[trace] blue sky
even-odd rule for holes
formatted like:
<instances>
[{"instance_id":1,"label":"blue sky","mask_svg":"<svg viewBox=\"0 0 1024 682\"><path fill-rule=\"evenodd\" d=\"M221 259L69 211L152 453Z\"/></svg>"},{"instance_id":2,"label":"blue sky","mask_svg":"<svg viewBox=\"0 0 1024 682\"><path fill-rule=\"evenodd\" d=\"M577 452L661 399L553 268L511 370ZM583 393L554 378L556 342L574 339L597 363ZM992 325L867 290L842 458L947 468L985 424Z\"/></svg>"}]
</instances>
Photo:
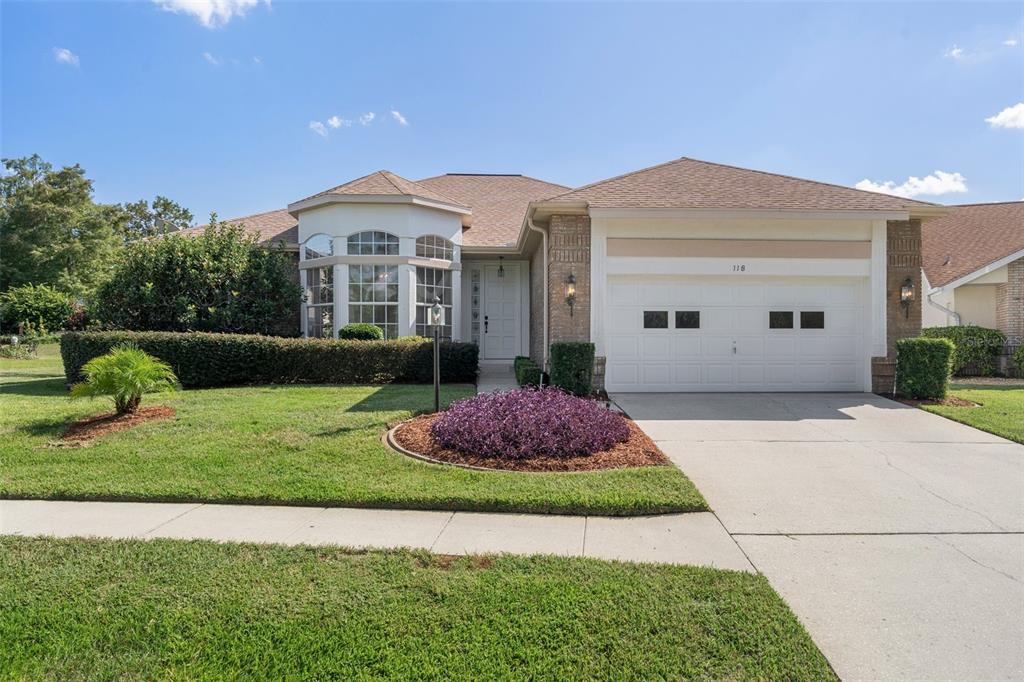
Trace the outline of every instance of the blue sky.
<instances>
[{"instance_id":1,"label":"blue sky","mask_svg":"<svg viewBox=\"0 0 1024 682\"><path fill-rule=\"evenodd\" d=\"M201 219L214 209L224 218L272 209L379 168L413 179L446 172L514 172L575 186L682 156L688 156L848 185L866 180L923 199L952 204L1024 198L1024 10L1021 3L859 4L657 4L341 3L240 0L160 0L156 2L2 2L2 112L0 150L5 158L38 153L55 164L81 163L94 181L98 201L117 202L164 194L187 206ZM365 126L358 119L372 111L375 119Z\"/></svg>"}]
</instances>

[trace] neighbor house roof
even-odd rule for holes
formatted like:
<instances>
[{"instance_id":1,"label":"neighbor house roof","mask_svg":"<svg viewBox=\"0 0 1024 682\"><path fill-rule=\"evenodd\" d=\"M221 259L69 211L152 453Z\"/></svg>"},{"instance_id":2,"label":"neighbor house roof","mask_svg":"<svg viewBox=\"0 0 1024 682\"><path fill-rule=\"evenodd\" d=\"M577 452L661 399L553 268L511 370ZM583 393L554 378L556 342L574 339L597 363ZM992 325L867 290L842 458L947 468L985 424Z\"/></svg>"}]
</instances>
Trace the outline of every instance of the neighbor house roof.
<instances>
[{"instance_id":1,"label":"neighbor house roof","mask_svg":"<svg viewBox=\"0 0 1024 682\"><path fill-rule=\"evenodd\" d=\"M584 186L551 198L550 204L567 203L584 204L592 208L659 208L805 210L905 211L912 207L938 207L933 204L836 185L703 161L683 157L669 162Z\"/></svg>"},{"instance_id":2,"label":"neighbor house roof","mask_svg":"<svg viewBox=\"0 0 1024 682\"><path fill-rule=\"evenodd\" d=\"M1002 259L1024 250L1024 201L1010 202L949 206L950 212L943 216L925 223L922 230L922 261L930 286L942 287Z\"/></svg>"},{"instance_id":3,"label":"neighbor house roof","mask_svg":"<svg viewBox=\"0 0 1024 682\"><path fill-rule=\"evenodd\" d=\"M494 174L446 174L418 181L418 185L440 192L470 207L472 211L471 227L463 233L463 245L469 247L505 247L514 245L518 239L528 204L532 201L543 199L567 191L568 187L520 175Z\"/></svg>"},{"instance_id":4,"label":"neighbor house roof","mask_svg":"<svg viewBox=\"0 0 1024 682\"><path fill-rule=\"evenodd\" d=\"M298 220L288 213L287 209L279 209L221 221L228 224L242 226L245 232L256 236L261 244L268 245L277 245L283 242L285 247L296 248L298 240ZM179 234L196 234L206 229L209 225L203 225L183 230Z\"/></svg>"},{"instance_id":5,"label":"neighbor house roof","mask_svg":"<svg viewBox=\"0 0 1024 682\"><path fill-rule=\"evenodd\" d=\"M403 196L416 197L469 210L469 206L451 197L413 181L408 180L389 171L381 170L313 195L301 201L334 196Z\"/></svg>"}]
</instances>

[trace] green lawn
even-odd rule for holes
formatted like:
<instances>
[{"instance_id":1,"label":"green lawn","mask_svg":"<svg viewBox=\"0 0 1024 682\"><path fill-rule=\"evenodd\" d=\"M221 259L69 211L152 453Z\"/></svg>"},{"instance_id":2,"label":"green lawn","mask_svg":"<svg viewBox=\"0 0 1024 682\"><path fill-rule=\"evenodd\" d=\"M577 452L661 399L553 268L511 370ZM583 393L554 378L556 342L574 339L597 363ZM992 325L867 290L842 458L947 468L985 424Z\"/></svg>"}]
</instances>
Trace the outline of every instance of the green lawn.
<instances>
[{"instance_id":1,"label":"green lawn","mask_svg":"<svg viewBox=\"0 0 1024 682\"><path fill-rule=\"evenodd\" d=\"M966 385L954 385L949 393L954 396L979 403L981 407L958 407L938 405L922 405L925 410L1020 443L1024 443L1024 388L1015 387Z\"/></svg>"},{"instance_id":2,"label":"green lawn","mask_svg":"<svg viewBox=\"0 0 1024 682\"><path fill-rule=\"evenodd\" d=\"M379 440L387 425L433 405L431 386L268 386L187 391L171 396L149 396L144 404L167 403L176 407L177 417L108 436L89 448L49 447L70 420L110 409L109 402L67 400L56 346L46 346L41 360L0 360L0 497L19 498L242 502L290 504L625 515L704 510L707 504L691 482L675 466L567 474L479 472L412 461L387 449ZM443 398L449 400L472 393L472 386L446 386Z\"/></svg>"},{"instance_id":3,"label":"green lawn","mask_svg":"<svg viewBox=\"0 0 1024 682\"><path fill-rule=\"evenodd\" d=\"M826 662L798 621L763 576L705 568L629 564L553 557L436 557L426 553L392 552L355 553L338 549L163 541L64 540L0 537L0 668L9 678L104 679L414 679L461 680L518 679L648 679L809 680L835 679Z\"/></svg>"}]
</instances>

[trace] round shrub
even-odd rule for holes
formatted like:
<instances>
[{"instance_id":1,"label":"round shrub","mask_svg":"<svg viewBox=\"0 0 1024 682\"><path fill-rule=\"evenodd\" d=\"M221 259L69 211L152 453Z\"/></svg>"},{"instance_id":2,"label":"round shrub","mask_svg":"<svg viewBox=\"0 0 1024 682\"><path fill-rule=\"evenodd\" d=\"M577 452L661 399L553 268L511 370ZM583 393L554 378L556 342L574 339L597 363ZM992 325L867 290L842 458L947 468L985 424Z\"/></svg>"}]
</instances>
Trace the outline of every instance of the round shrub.
<instances>
[{"instance_id":1,"label":"round shrub","mask_svg":"<svg viewBox=\"0 0 1024 682\"><path fill-rule=\"evenodd\" d=\"M71 298L66 294L46 285L25 284L8 290L0 294L0 316L3 322L3 329L7 331L16 331L21 325L28 330L29 324L38 335L63 330L75 309Z\"/></svg>"},{"instance_id":2,"label":"round shrub","mask_svg":"<svg viewBox=\"0 0 1024 682\"><path fill-rule=\"evenodd\" d=\"M443 447L485 457L519 459L538 457L573 457L589 455L609 448L630 438L630 429L623 417L604 408L596 402L576 397L556 388L538 389L522 388L513 391L482 394L456 402L434 422L431 428L432 436Z\"/></svg>"},{"instance_id":3,"label":"round shrub","mask_svg":"<svg viewBox=\"0 0 1024 682\"><path fill-rule=\"evenodd\" d=\"M372 324L364 323L354 323L343 326L339 333L339 338L346 340L384 340L384 335L383 330L379 327Z\"/></svg>"}]
</instances>

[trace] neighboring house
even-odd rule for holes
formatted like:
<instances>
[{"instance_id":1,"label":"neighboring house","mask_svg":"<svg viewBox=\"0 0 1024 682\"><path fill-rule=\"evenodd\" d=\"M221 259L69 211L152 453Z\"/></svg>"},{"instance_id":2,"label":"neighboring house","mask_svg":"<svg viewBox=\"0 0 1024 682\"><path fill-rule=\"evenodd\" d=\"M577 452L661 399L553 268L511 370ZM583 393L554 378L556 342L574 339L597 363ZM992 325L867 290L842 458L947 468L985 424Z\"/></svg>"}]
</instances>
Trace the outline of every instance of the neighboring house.
<instances>
[{"instance_id":1,"label":"neighboring house","mask_svg":"<svg viewBox=\"0 0 1024 682\"><path fill-rule=\"evenodd\" d=\"M1011 346L1024 343L1024 202L1012 202L951 206L949 214L928 223L923 234L923 265L925 280L926 303L923 313L923 326L941 326L969 324L998 329L1005 333Z\"/></svg>"},{"instance_id":2,"label":"neighboring house","mask_svg":"<svg viewBox=\"0 0 1024 682\"><path fill-rule=\"evenodd\" d=\"M284 241L299 246L298 270L306 292L301 325L306 336L333 336L348 322L369 322L380 326L388 337L428 333L426 310L438 296L445 309L444 337L479 343L482 363L509 363L516 355L529 355L544 364L552 341L592 341L596 347L599 373L612 391L763 391L888 390L892 380L895 339L918 334L921 324L921 223L946 211L937 205L806 180L684 158L573 190L519 175L444 175L414 182L384 170L308 197L277 211L240 220L263 235L296 234Z\"/></svg>"}]
</instances>

